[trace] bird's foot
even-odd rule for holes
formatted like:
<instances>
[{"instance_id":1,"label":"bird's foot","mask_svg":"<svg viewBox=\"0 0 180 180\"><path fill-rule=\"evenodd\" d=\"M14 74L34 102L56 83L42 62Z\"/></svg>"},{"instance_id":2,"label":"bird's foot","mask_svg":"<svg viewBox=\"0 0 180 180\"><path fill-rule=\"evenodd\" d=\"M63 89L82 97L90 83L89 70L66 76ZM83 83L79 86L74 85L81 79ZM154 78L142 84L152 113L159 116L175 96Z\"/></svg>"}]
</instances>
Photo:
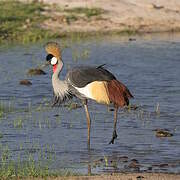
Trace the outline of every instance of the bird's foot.
<instances>
[{"instance_id":1,"label":"bird's foot","mask_svg":"<svg viewBox=\"0 0 180 180\"><path fill-rule=\"evenodd\" d=\"M52 108L56 106L55 105L58 103L56 102L55 101L51 103L51 106Z\"/></svg>"},{"instance_id":2,"label":"bird's foot","mask_svg":"<svg viewBox=\"0 0 180 180\"><path fill-rule=\"evenodd\" d=\"M116 129L115 131L114 129L111 141L110 140L109 144L114 144L114 141L117 137Z\"/></svg>"},{"instance_id":3,"label":"bird's foot","mask_svg":"<svg viewBox=\"0 0 180 180\"><path fill-rule=\"evenodd\" d=\"M55 106L59 101L59 97L57 97L55 96L51 105L51 107L55 107Z\"/></svg>"}]
</instances>

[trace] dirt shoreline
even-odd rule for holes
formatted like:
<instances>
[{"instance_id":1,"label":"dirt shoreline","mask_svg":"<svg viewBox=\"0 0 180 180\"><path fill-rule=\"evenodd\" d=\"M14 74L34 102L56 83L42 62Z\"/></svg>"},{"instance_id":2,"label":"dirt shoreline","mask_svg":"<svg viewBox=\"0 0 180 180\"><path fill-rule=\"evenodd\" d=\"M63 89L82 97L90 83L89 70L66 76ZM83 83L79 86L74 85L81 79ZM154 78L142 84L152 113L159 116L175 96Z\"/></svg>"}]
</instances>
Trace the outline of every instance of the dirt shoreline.
<instances>
[{"instance_id":1,"label":"dirt shoreline","mask_svg":"<svg viewBox=\"0 0 180 180\"><path fill-rule=\"evenodd\" d=\"M112 1L104 0L44 0L39 1L50 5L44 13L50 17L47 21L42 22L41 26L43 29L47 29L57 33L61 33L64 34L74 32L81 32L85 33L100 32L104 33L109 32L173 32L180 31L180 0L173 0L169 1L165 0L148 0L143 2L140 0L110 0ZM88 17L82 12L76 12L72 10L79 7L81 8L92 9L97 8L103 10L103 12L99 14ZM30 0L20 0L23 1L30 2Z\"/></svg>"},{"instance_id":2,"label":"dirt shoreline","mask_svg":"<svg viewBox=\"0 0 180 180\"><path fill-rule=\"evenodd\" d=\"M108 175L104 175L86 176L64 176L50 177L46 177L47 180L53 179L54 180L92 180L90 179L97 180L131 180L176 180L180 179L180 174L176 174L158 173L117 173L119 174ZM33 179L44 179L42 178L32 178ZM27 178L27 179L31 179L31 178Z\"/></svg>"}]
</instances>

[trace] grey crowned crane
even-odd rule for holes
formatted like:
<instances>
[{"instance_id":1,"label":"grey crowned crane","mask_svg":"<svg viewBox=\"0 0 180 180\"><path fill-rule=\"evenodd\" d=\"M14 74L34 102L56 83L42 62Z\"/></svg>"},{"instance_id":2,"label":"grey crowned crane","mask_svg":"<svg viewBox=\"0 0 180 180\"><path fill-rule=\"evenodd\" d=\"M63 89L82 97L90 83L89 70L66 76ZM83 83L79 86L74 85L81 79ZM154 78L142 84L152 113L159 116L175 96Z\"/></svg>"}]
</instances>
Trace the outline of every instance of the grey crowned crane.
<instances>
[{"instance_id":1,"label":"grey crowned crane","mask_svg":"<svg viewBox=\"0 0 180 180\"><path fill-rule=\"evenodd\" d=\"M58 103L62 102L73 97L74 96L82 100L85 110L87 120L88 134L88 146L90 149L90 135L91 121L89 113L87 104L89 99L94 100L99 103L104 104L108 104L112 103L115 109L114 112L114 125L112 138L109 143L114 145L114 141L117 137L116 129L117 117L117 112L119 107L123 107L129 104L129 98L132 98L133 96L125 85L116 79L116 77L102 66L95 67L89 66L83 66L72 68L67 74L65 80L60 80L59 77L61 71L63 67L63 62L62 60L60 47L58 43L52 42L46 43L45 49L47 53L46 60L53 66L52 84L54 92L54 99L53 106Z\"/></svg>"}]
</instances>

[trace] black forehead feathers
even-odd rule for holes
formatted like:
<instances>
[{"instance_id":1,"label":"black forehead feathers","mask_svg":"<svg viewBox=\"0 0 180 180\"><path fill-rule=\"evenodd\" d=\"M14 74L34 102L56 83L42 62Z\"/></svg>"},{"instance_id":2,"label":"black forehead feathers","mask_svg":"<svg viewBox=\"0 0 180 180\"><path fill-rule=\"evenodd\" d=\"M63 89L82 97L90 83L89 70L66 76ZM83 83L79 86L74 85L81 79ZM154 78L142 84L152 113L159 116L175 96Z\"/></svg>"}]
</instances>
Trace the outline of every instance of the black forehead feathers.
<instances>
[{"instance_id":1,"label":"black forehead feathers","mask_svg":"<svg viewBox=\"0 0 180 180\"><path fill-rule=\"evenodd\" d=\"M46 61L50 61L54 56L52 54L48 54L46 57Z\"/></svg>"}]
</instances>

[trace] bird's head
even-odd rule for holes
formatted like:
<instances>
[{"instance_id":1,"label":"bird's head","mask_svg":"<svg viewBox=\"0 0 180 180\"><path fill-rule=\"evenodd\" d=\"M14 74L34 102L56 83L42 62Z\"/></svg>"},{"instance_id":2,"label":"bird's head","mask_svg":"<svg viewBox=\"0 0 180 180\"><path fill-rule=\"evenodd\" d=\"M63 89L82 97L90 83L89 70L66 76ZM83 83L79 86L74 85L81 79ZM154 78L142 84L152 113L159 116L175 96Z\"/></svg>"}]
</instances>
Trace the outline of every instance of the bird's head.
<instances>
[{"instance_id":1,"label":"bird's head","mask_svg":"<svg viewBox=\"0 0 180 180\"><path fill-rule=\"evenodd\" d=\"M63 66L61 55L61 52L59 44L55 42L49 42L45 45L45 49L47 53L46 60L47 62L53 66L53 72L55 72L58 64L61 64Z\"/></svg>"}]
</instances>

